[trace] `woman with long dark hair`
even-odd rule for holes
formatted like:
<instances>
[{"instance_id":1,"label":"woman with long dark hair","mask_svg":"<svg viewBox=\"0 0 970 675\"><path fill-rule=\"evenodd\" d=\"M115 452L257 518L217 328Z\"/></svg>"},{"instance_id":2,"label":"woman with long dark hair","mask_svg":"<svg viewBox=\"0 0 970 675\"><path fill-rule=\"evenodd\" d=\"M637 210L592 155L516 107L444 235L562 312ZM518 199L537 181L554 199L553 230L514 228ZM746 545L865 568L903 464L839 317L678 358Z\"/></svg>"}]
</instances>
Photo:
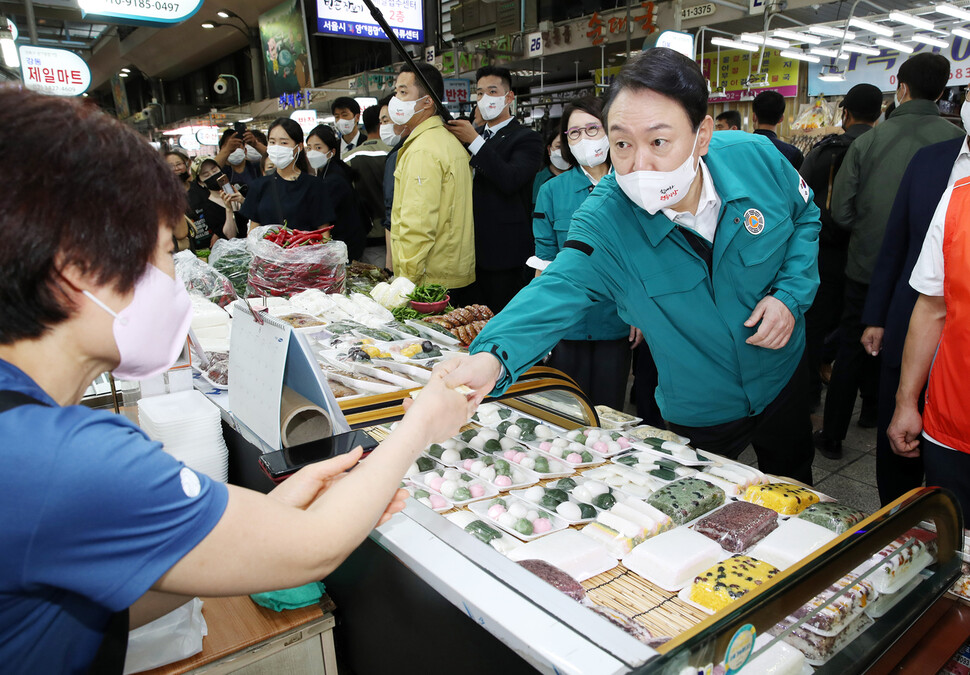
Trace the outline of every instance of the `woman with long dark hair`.
<instances>
[{"instance_id":1,"label":"woman with long dark hair","mask_svg":"<svg viewBox=\"0 0 970 675\"><path fill-rule=\"evenodd\" d=\"M326 125L319 125L307 134L306 143L308 161L329 201L333 204L336 216L331 234L333 238L346 243L350 260L359 260L366 244L367 225L364 220L353 185L355 173L340 157L340 139L332 128Z\"/></svg>"},{"instance_id":2,"label":"woman with long dark hair","mask_svg":"<svg viewBox=\"0 0 970 675\"><path fill-rule=\"evenodd\" d=\"M319 184L311 174L305 152L303 132L299 124L289 118L278 118L269 126L267 147L268 157L275 167L275 173L256 180L252 183L239 213L250 220L252 226L277 224L300 230L314 230L334 224L336 216L333 204L319 188Z\"/></svg>"}]
</instances>

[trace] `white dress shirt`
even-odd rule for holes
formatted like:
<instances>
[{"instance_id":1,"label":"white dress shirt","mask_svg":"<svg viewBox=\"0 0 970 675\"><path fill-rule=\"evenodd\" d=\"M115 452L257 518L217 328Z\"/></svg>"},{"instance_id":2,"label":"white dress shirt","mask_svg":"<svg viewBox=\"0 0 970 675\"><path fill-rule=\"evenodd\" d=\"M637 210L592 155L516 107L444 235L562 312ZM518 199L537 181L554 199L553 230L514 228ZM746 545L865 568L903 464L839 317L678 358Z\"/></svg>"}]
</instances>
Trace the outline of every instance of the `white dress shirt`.
<instances>
[{"instance_id":1,"label":"white dress shirt","mask_svg":"<svg viewBox=\"0 0 970 675\"><path fill-rule=\"evenodd\" d=\"M470 143L468 147L470 154L475 155L487 141L480 135ZM494 137L497 133L511 122L513 118L510 116L509 118L493 126L488 126L487 123L485 128L491 132L491 137Z\"/></svg>"},{"instance_id":2,"label":"white dress shirt","mask_svg":"<svg viewBox=\"0 0 970 675\"><path fill-rule=\"evenodd\" d=\"M921 251L910 278L910 286L922 294L930 296L944 296L944 275L943 242L945 221L954 183L958 180L970 176L970 148L965 137L961 150L953 165L948 181L948 186L935 210L922 246Z\"/></svg>"},{"instance_id":3,"label":"white dress shirt","mask_svg":"<svg viewBox=\"0 0 970 675\"><path fill-rule=\"evenodd\" d=\"M702 188L695 214L685 211L676 211L671 208L662 208L662 212L666 217L677 225L690 229L713 244L721 205L721 200L715 189L711 175L702 158L699 158L699 170L702 176Z\"/></svg>"}]
</instances>

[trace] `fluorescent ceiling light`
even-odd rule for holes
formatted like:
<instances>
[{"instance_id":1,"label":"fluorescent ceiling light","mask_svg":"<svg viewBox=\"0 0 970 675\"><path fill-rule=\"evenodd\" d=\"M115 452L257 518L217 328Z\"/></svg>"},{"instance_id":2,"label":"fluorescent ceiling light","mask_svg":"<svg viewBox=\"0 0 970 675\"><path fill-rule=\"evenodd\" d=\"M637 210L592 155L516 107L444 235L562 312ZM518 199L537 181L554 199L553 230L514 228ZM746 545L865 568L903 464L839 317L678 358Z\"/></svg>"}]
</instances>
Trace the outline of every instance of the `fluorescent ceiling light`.
<instances>
[{"instance_id":1,"label":"fluorescent ceiling light","mask_svg":"<svg viewBox=\"0 0 970 675\"><path fill-rule=\"evenodd\" d=\"M956 7L952 5L940 3L932 7L936 12L940 13L963 20L970 21L970 12L965 9Z\"/></svg>"},{"instance_id":2,"label":"fluorescent ceiling light","mask_svg":"<svg viewBox=\"0 0 970 675\"><path fill-rule=\"evenodd\" d=\"M966 39L970 40L970 30L963 28L956 27L951 29L951 33L956 36Z\"/></svg>"},{"instance_id":3,"label":"fluorescent ceiling light","mask_svg":"<svg viewBox=\"0 0 970 675\"><path fill-rule=\"evenodd\" d=\"M847 43L842 46L843 51L856 53L873 56L879 56L880 50L870 47L853 43Z\"/></svg>"},{"instance_id":4,"label":"fluorescent ceiling light","mask_svg":"<svg viewBox=\"0 0 970 675\"><path fill-rule=\"evenodd\" d=\"M948 42L942 39L921 34L914 34L909 41L918 42L924 44L941 48L946 48L950 45Z\"/></svg>"},{"instance_id":5,"label":"fluorescent ceiling light","mask_svg":"<svg viewBox=\"0 0 970 675\"><path fill-rule=\"evenodd\" d=\"M20 68L20 63L18 49L14 40L12 31L5 25L0 31L0 53L2 53L2 58L6 66L10 68Z\"/></svg>"},{"instance_id":6,"label":"fluorescent ceiling light","mask_svg":"<svg viewBox=\"0 0 970 675\"><path fill-rule=\"evenodd\" d=\"M230 18L229 14L225 11L221 10L217 12L217 16L221 17L222 18Z\"/></svg>"},{"instance_id":7,"label":"fluorescent ceiling light","mask_svg":"<svg viewBox=\"0 0 970 675\"><path fill-rule=\"evenodd\" d=\"M240 123L244 123L253 121L254 118L253 117L250 117L246 118L238 120Z\"/></svg>"},{"instance_id":8,"label":"fluorescent ceiling light","mask_svg":"<svg viewBox=\"0 0 970 675\"><path fill-rule=\"evenodd\" d=\"M821 44L821 39L816 36L784 29L777 29L772 32L777 37L787 39L795 43L805 43L815 45Z\"/></svg>"},{"instance_id":9,"label":"fluorescent ceiling light","mask_svg":"<svg viewBox=\"0 0 970 675\"><path fill-rule=\"evenodd\" d=\"M832 58L837 58L843 60L848 60L849 56L843 53L841 53L836 49L831 49L819 47L809 49L810 53L811 53Z\"/></svg>"},{"instance_id":10,"label":"fluorescent ceiling light","mask_svg":"<svg viewBox=\"0 0 970 675\"><path fill-rule=\"evenodd\" d=\"M808 32L827 37L842 38L845 34L845 39L850 40L855 39L856 34L850 31L847 32L842 29L839 29L823 25L818 25L814 26L811 26L806 29Z\"/></svg>"},{"instance_id":11,"label":"fluorescent ceiling light","mask_svg":"<svg viewBox=\"0 0 970 675\"><path fill-rule=\"evenodd\" d=\"M740 49L752 52L758 51L758 47L751 44L719 37L711 37L711 43L717 46L729 48Z\"/></svg>"},{"instance_id":12,"label":"fluorescent ceiling light","mask_svg":"<svg viewBox=\"0 0 970 675\"><path fill-rule=\"evenodd\" d=\"M790 43L779 39L764 36L760 34L743 33L740 37L740 40L747 42L751 42L756 44L776 47L780 49L787 49L791 47Z\"/></svg>"},{"instance_id":13,"label":"fluorescent ceiling light","mask_svg":"<svg viewBox=\"0 0 970 675\"><path fill-rule=\"evenodd\" d=\"M212 22L203 22L200 26L204 29L214 29L216 25Z\"/></svg>"},{"instance_id":14,"label":"fluorescent ceiling light","mask_svg":"<svg viewBox=\"0 0 970 675\"><path fill-rule=\"evenodd\" d=\"M888 27L884 26L857 17L853 17L848 20L850 25L882 36L889 37L893 37L893 30Z\"/></svg>"},{"instance_id":15,"label":"fluorescent ceiling light","mask_svg":"<svg viewBox=\"0 0 970 675\"><path fill-rule=\"evenodd\" d=\"M118 75L120 76L118 77L126 78L130 75L129 74L124 72L120 72Z\"/></svg>"},{"instance_id":16,"label":"fluorescent ceiling light","mask_svg":"<svg viewBox=\"0 0 970 675\"><path fill-rule=\"evenodd\" d=\"M934 28L934 22L903 12L893 11L889 15L889 19L895 21L908 24L921 29L930 30Z\"/></svg>"},{"instance_id":17,"label":"fluorescent ceiling light","mask_svg":"<svg viewBox=\"0 0 970 675\"><path fill-rule=\"evenodd\" d=\"M877 38L873 41L879 45L884 47L908 54L913 53L914 50L911 46L898 42L884 38ZM970 35L969 31L967 35Z\"/></svg>"},{"instance_id":18,"label":"fluorescent ceiling light","mask_svg":"<svg viewBox=\"0 0 970 675\"><path fill-rule=\"evenodd\" d=\"M845 77L844 73L835 69L830 69L822 72L818 75L818 79L827 82L841 82L845 81Z\"/></svg>"},{"instance_id":19,"label":"fluorescent ceiling light","mask_svg":"<svg viewBox=\"0 0 970 675\"><path fill-rule=\"evenodd\" d=\"M806 61L814 63L818 63L822 60L819 56L815 56L805 52L794 50L784 50L780 52L780 56L787 58L791 58L802 61Z\"/></svg>"}]
</instances>

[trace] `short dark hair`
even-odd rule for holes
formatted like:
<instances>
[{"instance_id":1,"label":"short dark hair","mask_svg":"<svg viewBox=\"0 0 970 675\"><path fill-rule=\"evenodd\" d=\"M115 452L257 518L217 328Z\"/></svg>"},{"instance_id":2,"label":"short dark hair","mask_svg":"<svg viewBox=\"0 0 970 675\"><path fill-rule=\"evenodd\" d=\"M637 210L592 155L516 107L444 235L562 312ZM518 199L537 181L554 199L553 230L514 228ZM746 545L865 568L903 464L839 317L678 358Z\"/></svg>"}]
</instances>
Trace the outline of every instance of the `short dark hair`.
<instances>
[{"instance_id":1,"label":"short dark hair","mask_svg":"<svg viewBox=\"0 0 970 675\"><path fill-rule=\"evenodd\" d=\"M752 110L757 119L759 124L777 125L782 121L785 111L786 104L783 95L774 91L764 91L756 96L752 103Z\"/></svg>"},{"instance_id":2,"label":"short dark hair","mask_svg":"<svg viewBox=\"0 0 970 675\"><path fill-rule=\"evenodd\" d=\"M551 159L549 155L549 150L555 140L560 137L561 131L561 120L560 123L555 124L551 130L545 135L545 141L544 166L551 166ZM560 151L564 159L567 157L563 154L561 148Z\"/></svg>"},{"instance_id":3,"label":"short dark hair","mask_svg":"<svg viewBox=\"0 0 970 675\"><path fill-rule=\"evenodd\" d=\"M223 133L219 141L218 145L219 149L222 149L228 140L237 132L232 128L227 128Z\"/></svg>"},{"instance_id":4,"label":"short dark hair","mask_svg":"<svg viewBox=\"0 0 970 675\"><path fill-rule=\"evenodd\" d=\"M380 99L377 106L378 110L379 110L389 105L390 101L394 96L394 94L388 94L388 95Z\"/></svg>"},{"instance_id":5,"label":"short dark hair","mask_svg":"<svg viewBox=\"0 0 970 675\"><path fill-rule=\"evenodd\" d=\"M948 59L940 54L926 52L914 55L906 60L899 68L897 76L898 83L907 84L912 98L935 101L940 98L949 80L950 70L950 63Z\"/></svg>"},{"instance_id":6,"label":"short dark hair","mask_svg":"<svg viewBox=\"0 0 970 675\"><path fill-rule=\"evenodd\" d=\"M671 49L662 47L655 47L643 52L637 57L627 62L616 76L608 94L603 115L604 124L608 118L610 108L620 92L629 89L635 91L646 89L651 90L675 100L684 108L693 130L697 130L707 114L708 84L697 63L691 59Z\"/></svg>"},{"instance_id":7,"label":"short dark hair","mask_svg":"<svg viewBox=\"0 0 970 675\"><path fill-rule=\"evenodd\" d=\"M186 169L190 169L191 161L186 154L178 150L170 150L164 153L164 157L166 158L169 156L175 156L179 158L185 165Z\"/></svg>"},{"instance_id":8,"label":"short dark hair","mask_svg":"<svg viewBox=\"0 0 970 675\"><path fill-rule=\"evenodd\" d=\"M572 166L580 165L570 150L567 135L570 116L577 111L585 112L596 118L605 126L604 102L600 97L587 96L572 101L565 106L560 124L561 154Z\"/></svg>"},{"instance_id":9,"label":"short dark hair","mask_svg":"<svg viewBox=\"0 0 970 675\"><path fill-rule=\"evenodd\" d=\"M493 76L498 76L509 91L512 91L512 74L509 69L502 67L490 65L486 65L479 68L476 72L476 83L484 77Z\"/></svg>"},{"instance_id":10,"label":"short dark hair","mask_svg":"<svg viewBox=\"0 0 970 675\"><path fill-rule=\"evenodd\" d=\"M272 132L275 127L282 127L289 138L297 144L304 143L304 136L301 126L295 121L289 118L276 118L270 125L267 131L267 135ZM304 149L295 160L296 167L305 172L309 172L309 166Z\"/></svg>"},{"instance_id":11,"label":"short dark hair","mask_svg":"<svg viewBox=\"0 0 970 675\"><path fill-rule=\"evenodd\" d=\"M438 99L443 99L444 95L444 88L442 75L434 66L425 62L418 62L415 65L428 82L432 89L433 93L437 95ZM415 74L415 84L424 97L430 93L426 90L414 70L409 64L404 64L398 73L410 73Z\"/></svg>"},{"instance_id":12,"label":"short dark hair","mask_svg":"<svg viewBox=\"0 0 970 675\"><path fill-rule=\"evenodd\" d=\"M742 126L742 118L740 112L736 110L727 110L718 115L715 119L719 121L723 121L730 127L735 127L740 130Z\"/></svg>"},{"instance_id":13,"label":"short dark hair","mask_svg":"<svg viewBox=\"0 0 970 675\"><path fill-rule=\"evenodd\" d=\"M133 128L78 100L38 94L16 85L0 86L0 151L7 157L19 156L17 169L4 174L5 205L0 211L0 240L6 242L0 249L0 345L39 337L56 325L70 318L74 308L64 291L60 269L74 265L101 285L113 285L120 293L128 293L144 273L157 250L160 224L173 225L181 220L187 207L184 187L163 158ZM49 151L51 129L68 143L56 154Z\"/></svg>"},{"instance_id":14,"label":"short dark hair","mask_svg":"<svg viewBox=\"0 0 970 675\"><path fill-rule=\"evenodd\" d=\"M361 109L359 104L354 98L343 96L335 99L331 105L331 113L336 114L337 109L347 109L355 116L361 113Z\"/></svg>"},{"instance_id":15,"label":"short dark hair","mask_svg":"<svg viewBox=\"0 0 970 675\"><path fill-rule=\"evenodd\" d=\"M252 134L261 144L266 145L268 140L266 134L261 131L257 129L248 129Z\"/></svg>"},{"instance_id":16,"label":"short dark hair","mask_svg":"<svg viewBox=\"0 0 970 675\"><path fill-rule=\"evenodd\" d=\"M380 126L380 107L375 105L367 108L363 111L362 119L366 132L370 134L377 132Z\"/></svg>"}]
</instances>

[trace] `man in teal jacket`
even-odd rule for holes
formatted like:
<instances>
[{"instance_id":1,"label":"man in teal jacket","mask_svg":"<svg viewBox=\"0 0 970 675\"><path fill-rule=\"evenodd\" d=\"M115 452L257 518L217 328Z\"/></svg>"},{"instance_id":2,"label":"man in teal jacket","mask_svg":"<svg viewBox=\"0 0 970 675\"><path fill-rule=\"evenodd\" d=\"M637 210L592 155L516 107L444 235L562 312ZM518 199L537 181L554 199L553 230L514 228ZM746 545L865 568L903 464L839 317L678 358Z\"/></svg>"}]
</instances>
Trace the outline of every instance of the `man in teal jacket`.
<instances>
[{"instance_id":1,"label":"man in teal jacket","mask_svg":"<svg viewBox=\"0 0 970 675\"><path fill-rule=\"evenodd\" d=\"M642 331L660 371L656 402L674 430L690 437L696 446L735 458L752 442L762 470L810 483L813 454L804 365L804 312L812 303L818 284L817 265L819 214L807 185L766 139L728 131L713 137L713 121L707 114L707 84L696 63L672 50L655 47L624 67L610 91L607 116L610 151L616 173L604 178L574 216L565 247L550 266L487 325L470 348L471 355L443 367L448 385L469 384L481 399L490 391L501 392L544 354L595 300L615 300L621 318Z\"/></svg>"}]
</instances>

